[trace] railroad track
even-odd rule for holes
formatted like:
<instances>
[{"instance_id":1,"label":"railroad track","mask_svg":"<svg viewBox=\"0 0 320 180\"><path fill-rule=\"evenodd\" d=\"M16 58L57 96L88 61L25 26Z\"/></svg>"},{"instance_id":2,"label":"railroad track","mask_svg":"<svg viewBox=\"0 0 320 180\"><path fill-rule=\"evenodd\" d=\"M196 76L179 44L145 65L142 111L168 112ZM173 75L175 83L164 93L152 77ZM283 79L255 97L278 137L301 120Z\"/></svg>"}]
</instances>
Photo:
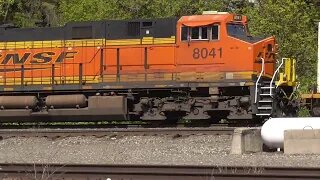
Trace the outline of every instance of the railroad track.
<instances>
[{"instance_id":1,"label":"railroad track","mask_svg":"<svg viewBox=\"0 0 320 180\"><path fill-rule=\"evenodd\" d=\"M0 123L0 129L27 129L34 128L41 129L39 128L56 129L66 129L77 128L81 129L88 128L98 129L113 128L129 128L136 127L147 128L180 128L184 127L191 128L217 127L255 127L263 125L257 122L243 121L238 122L218 123L213 124L207 123L177 123L159 124L155 123L135 122L79 122L54 122L50 123L42 122L38 122L30 123L32 122L20 123Z\"/></svg>"},{"instance_id":2,"label":"railroad track","mask_svg":"<svg viewBox=\"0 0 320 180\"><path fill-rule=\"evenodd\" d=\"M157 180L167 179L182 180L201 180L213 180L256 179L282 179L280 180L289 179L320 179L320 168L310 168L276 167L228 167L206 166L192 166L144 165L70 165L46 164L48 165L32 164L0 164L0 178L5 179L51 179L53 180L58 179L62 179L66 180L71 179L88 180L93 179L116 180L128 180L126 179L135 180L150 180L148 179Z\"/></svg>"},{"instance_id":3,"label":"railroad track","mask_svg":"<svg viewBox=\"0 0 320 180\"><path fill-rule=\"evenodd\" d=\"M210 127L206 128L110 128L100 129L102 128L96 129L82 129L84 128L78 129L0 129L0 138L4 139L14 137L40 137L57 138L63 137L86 136L91 136L100 137L109 136L113 137L118 136L153 136L162 135L175 136L200 135L232 135L234 128L232 127Z\"/></svg>"}]
</instances>

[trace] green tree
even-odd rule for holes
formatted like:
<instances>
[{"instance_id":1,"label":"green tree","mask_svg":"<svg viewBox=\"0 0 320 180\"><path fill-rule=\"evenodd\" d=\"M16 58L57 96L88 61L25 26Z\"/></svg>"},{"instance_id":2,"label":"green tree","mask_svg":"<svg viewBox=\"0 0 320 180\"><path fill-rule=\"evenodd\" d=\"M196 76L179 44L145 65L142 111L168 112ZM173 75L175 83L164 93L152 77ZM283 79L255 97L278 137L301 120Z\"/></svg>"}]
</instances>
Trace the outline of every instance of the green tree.
<instances>
[{"instance_id":1,"label":"green tree","mask_svg":"<svg viewBox=\"0 0 320 180\"><path fill-rule=\"evenodd\" d=\"M1 19L0 21L2 22L6 22L6 21L8 14L9 11L11 6L14 2L14 0L0 0L0 15Z\"/></svg>"},{"instance_id":2,"label":"green tree","mask_svg":"<svg viewBox=\"0 0 320 180\"><path fill-rule=\"evenodd\" d=\"M276 38L279 45L279 57L293 57L297 59L297 72L303 85L307 85L315 81L316 74L317 46L317 29L314 20L319 18L319 14L315 6L302 0L260 0L256 6L248 6L242 11L249 16L251 32L255 35L274 35Z\"/></svg>"},{"instance_id":3,"label":"green tree","mask_svg":"<svg viewBox=\"0 0 320 180\"><path fill-rule=\"evenodd\" d=\"M180 16L189 14L198 14L205 10L226 10L225 5L227 1L223 0L177 0L173 1L169 0L110 0L106 1L96 0L61 0L59 4L59 12L61 13L64 22L72 21L87 20L115 19L146 18L169 17Z\"/></svg>"},{"instance_id":4,"label":"green tree","mask_svg":"<svg viewBox=\"0 0 320 180\"><path fill-rule=\"evenodd\" d=\"M19 27L33 27L37 25L40 26L46 26L50 24L54 24L54 25L58 24L58 20L57 15L55 10L56 8L57 0L16 0L2 1L0 0L0 14L1 20L0 18L1 23L12 23Z\"/></svg>"},{"instance_id":5,"label":"green tree","mask_svg":"<svg viewBox=\"0 0 320 180\"><path fill-rule=\"evenodd\" d=\"M76 21L96 20L100 20L104 18L110 11L111 5L113 0L108 1L96 0L61 0L58 5L59 14L63 17L63 22Z\"/></svg>"}]
</instances>

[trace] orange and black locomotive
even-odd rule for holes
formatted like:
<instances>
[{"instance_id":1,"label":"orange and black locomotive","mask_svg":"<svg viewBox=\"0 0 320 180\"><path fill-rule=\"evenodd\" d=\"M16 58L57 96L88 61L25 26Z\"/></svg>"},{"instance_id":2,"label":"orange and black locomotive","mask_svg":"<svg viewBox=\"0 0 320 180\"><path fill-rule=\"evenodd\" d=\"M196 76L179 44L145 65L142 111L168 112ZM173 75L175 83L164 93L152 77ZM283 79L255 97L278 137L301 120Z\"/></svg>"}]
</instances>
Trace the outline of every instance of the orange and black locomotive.
<instances>
[{"instance_id":1,"label":"orange and black locomotive","mask_svg":"<svg viewBox=\"0 0 320 180\"><path fill-rule=\"evenodd\" d=\"M279 78L275 76L279 69L276 65L276 46L274 37L262 38L249 36L246 16L219 12L205 12L201 15L184 16L179 19L175 18L132 20L110 20L68 23L62 27L32 28L14 28L6 26L0 27L0 122L23 121L88 121L113 120L174 121L182 119L197 121L207 120L216 122L222 119L231 120L246 120L274 116L281 109L280 114L295 113L288 100L284 95L292 92L296 83L292 67L295 61L288 59L283 59L286 66L291 67Z\"/></svg>"}]
</instances>

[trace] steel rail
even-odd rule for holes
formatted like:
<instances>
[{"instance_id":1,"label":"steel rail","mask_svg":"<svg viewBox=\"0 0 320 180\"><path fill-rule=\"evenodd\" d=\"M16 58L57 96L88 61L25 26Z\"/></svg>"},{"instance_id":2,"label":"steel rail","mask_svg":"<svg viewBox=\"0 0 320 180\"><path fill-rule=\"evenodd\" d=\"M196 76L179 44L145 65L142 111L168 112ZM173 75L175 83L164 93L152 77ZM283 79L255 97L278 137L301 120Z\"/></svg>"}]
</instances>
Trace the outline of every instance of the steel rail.
<instances>
[{"instance_id":1,"label":"steel rail","mask_svg":"<svg viewBox=\"0 0 320 180\"><path fill-rule=\"evenodd\" d=\"M109 136L143 136L166 135L180 136L189 135L232 135L235 128L231 127L209 127L207 128L122 128L90 129L0 129L0 138L21 137L46 137L53 138L77 136L94 136L98 137Z\"/></svg>"},{"instance_id":2,"label":"steel rail","mask_svg":"<svg viewBox=\"0 0 320 180\"><path fill-rule=\"evenodd\" d=\"M245 179L320 179L320 167L316 168L282 167L242 167L236 166L232 167L206 166L190 166L168 165L92 165L52 164L42 165L44 164L0 164L0 177L4 178L33 179L54 179L103 179L107 180L130 179L134 179L145 180L150 179L154 180L167 179L183 180L196 179L222 180Z\"/></svg>"}]
</instances>

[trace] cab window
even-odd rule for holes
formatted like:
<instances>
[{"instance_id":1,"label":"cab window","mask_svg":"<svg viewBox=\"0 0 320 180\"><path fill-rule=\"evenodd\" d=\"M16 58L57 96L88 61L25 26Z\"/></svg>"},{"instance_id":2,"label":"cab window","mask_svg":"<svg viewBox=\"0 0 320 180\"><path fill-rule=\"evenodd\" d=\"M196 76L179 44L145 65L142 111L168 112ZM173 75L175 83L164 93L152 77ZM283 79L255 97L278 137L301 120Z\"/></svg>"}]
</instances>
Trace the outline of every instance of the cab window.
<instances>
[{"instance_id":1,"label":"cab window","mask_svg":"<svg viewBox=\"0 0 320 180\"><path fill-rule=\"evenodd\" d=\"M219 25L212 25L214 26L209 26L193 27L189 27L183 26L181 29L181 40L183 41L187 41L188 39L192 41L197 40L218 40L219 38Z\"/></svg>"},{"instance_id":2,"label":"cab window","mask_svg":"<svg viewBox=\"0 0 320 180\"><path fill-rule=\"evenodd\" d=\"M208 31L209 33L208 29L210 28L206 27L201 27L201 34L200 38L203 39L208 40Z\"/></svg>"},{"instance_id":3,"label":"cab window","mask_svg":"<svg viewBox=\"0 0 320 180\"><path fill-rule=\"evenodd\" d=\"M206 27L192 27L191 30L191 39L194 40L209 40L208 37L208 29L210 28Z\"/></svg>"},{"instance_id":4,"label":"cab window","mask_svg":"<svg viewBox=\"0 0 320 180\"><path fill-rule=\"evenodd\" d=\"M228 34L229 36L238 37L243 37L247 36L246 29L244 25L242 24L227 24L227 28Z\"/></svg>"},{"instance_id":5,"label":"cab window","mask_svg":"<svg viewBox=\"0 0 320 180\"><path fill-rule=\"evenodd\" d=\"M196 40L201 39L200 33L200 29L199 31L200 27L194 27L192 28L191 29L191 38L192 40Z\"/></svg>"},{"instance_id":6,"label":"cab window","mask_svg":"<svg viewBox=\"0 0 320 180\"><path fill-rule=\"evenodd\" d=\"M187 41L188 39L188 35L189 33L188 32L189 28L185 26L183 26L181 30L181 40L183 41Z\"/></svg>"},{"instance_id":7,"label":"cab window","mask_svg":"<svg viewBox=\"0 0 320 180\"><path fill-rule=\"evenodd\" d=\"M219 40L219 25L214 25L212 26L212 30L211 33L212 31L211 38L213 40Z\"/></svg>"}]
</instances>

